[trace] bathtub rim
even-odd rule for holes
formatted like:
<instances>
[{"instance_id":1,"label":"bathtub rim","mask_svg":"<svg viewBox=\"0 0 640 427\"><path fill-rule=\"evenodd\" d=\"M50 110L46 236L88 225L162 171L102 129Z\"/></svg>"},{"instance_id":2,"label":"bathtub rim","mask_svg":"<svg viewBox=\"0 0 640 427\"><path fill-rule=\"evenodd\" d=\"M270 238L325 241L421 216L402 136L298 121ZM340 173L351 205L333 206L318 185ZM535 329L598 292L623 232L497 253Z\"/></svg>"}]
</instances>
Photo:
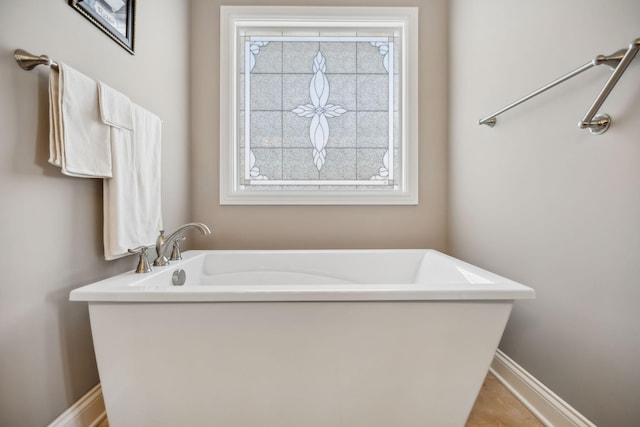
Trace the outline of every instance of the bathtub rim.
<instances>
[{"instance_id":1,"label":"bathtub rim","mask_svg":"<svg viewBox=\"0 0 640 427\"><path fill-rule=\"evenodd\" d=\"M142 275L129 271L71 290L70 301L104 302L174 302L178 303L191 302L254 302L355 301L435 301L470 300L497 301L531 299L535 298L535 291L529 287L433 249L308 249L304 250L191 250L183 252L183 260L164 267L154 267L152 272ZM166 286L162 285L142 286L135 284L141 282L147 283L162 280L167 284L173 271L187 266L208 254L249 254L330 253L334 254L367 253L386 253L384 252L423 254L442 258L491 280L489 284L457 283L430 284L412 283L359 284L321 285L286 285L276 286L254 285L232 286L228 285L206 286Z\"/></svg>"}]
</instances>

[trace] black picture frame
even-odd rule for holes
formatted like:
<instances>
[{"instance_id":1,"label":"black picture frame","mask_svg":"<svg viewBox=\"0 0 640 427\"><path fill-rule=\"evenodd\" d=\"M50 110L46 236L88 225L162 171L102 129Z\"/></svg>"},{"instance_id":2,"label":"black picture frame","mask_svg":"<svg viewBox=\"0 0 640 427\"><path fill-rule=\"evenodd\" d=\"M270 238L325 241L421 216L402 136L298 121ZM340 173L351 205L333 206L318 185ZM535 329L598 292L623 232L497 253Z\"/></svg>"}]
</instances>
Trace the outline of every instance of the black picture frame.
<instances>
[{"instance_id":1,"label":"black picture frame","mask_svg":"<svg viewBox=\"0 0 640 427\"><path fill-rule=\"evenodd\" d=\"M68 4L94 24L131 54L135 54L134 47L135 21L135 12L136 14L135 0L68 0ZM120 6L117 10L113 8Z\"/></svg>"}]
</instances>

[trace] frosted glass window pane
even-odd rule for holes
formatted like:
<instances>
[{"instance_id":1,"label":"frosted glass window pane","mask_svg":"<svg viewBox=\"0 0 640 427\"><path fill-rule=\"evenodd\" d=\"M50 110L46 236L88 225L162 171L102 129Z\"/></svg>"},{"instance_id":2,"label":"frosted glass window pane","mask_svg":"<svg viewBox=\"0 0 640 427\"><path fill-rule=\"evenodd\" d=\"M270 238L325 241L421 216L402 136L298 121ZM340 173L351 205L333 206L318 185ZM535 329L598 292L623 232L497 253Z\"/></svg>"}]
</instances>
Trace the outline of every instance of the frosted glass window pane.
<instances>
[{"instance_id":1,"label":"frosted glass window pane","mask_svg":"<svg viewBox=\"0 0 640 427\"><path fill-rule=\"evenodd\" d=\"M255 163L246 163L244 169L239 169L246 189L253 185L286 185L284 191L295 191L299 182L306 190L311 185L331 185L335 190L343 186L351 190L353 185L395 188L393 170L388 170L383 177L379 174L380 168L387 170L389 163L398 163L393 148L397 104L393 54L394 46L399 42L387 30L386 35L360 36L355 32L348 36L293 36L282 33L276 36L255 34L244 38L244 49L238 57L242 58L239 79L244 85L245 105L249 106L239 122L239 129L249 133L249 144L242 147L243 153L239 158L249 159L254 155ZM254 148L269 148L275 152L281 151L280 158L269 152L269 159L278 158L282 165L282 178L278 179L263 172L265 168L264 149L257 153ZM358 148L380 148L363 156L358 156ZM252 176L261 176L259 180L252 179Z\"/></svg>"}]
</instances>

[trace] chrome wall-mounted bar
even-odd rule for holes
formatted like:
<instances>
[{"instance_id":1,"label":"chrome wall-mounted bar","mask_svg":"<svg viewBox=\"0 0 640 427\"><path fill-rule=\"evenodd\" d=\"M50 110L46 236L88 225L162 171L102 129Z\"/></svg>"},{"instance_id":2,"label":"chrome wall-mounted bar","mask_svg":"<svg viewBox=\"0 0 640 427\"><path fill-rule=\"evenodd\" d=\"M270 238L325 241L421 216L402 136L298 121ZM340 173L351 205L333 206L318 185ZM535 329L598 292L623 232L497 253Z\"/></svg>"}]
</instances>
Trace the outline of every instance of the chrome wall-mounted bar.
<instances>
[{"instance_id":1,"label":"chrome wall-mounted bar","mask_svg":"<svg viewBox=\"0 0 640 427\"><path fill-rule=\"evenodd\" d=\"M45 55L39 55L41 56L34 55L22 49L16 49L14 53L14 57L19 66L25 70L31 70L40 65L44 65L48 66L52 68L58 69L58 64Z\"/></svg>"},{"instance_id":2,"label":"chrome wall-mounted bar","mask_svg":"<svg viewBox=\"0 0 640 427\"><path fill-rule=\"evenodd\" d=\"M487 125L491 127L495 126L497 120L497 116L544 92L569 79L597 65L607 65L613 70L612 74L590 109L579 124L579 128L588 128L592 134L602 134L608 129L611 123L611 117L605 114L595 115L604 102L621 76L632 61L640 49L640 37L631 43L628 48L619 50L609 56L599 55L591 61L581 66L526 96L514 102L492 114L478 121L479 125Z\"/></svg>"}]
</instances>

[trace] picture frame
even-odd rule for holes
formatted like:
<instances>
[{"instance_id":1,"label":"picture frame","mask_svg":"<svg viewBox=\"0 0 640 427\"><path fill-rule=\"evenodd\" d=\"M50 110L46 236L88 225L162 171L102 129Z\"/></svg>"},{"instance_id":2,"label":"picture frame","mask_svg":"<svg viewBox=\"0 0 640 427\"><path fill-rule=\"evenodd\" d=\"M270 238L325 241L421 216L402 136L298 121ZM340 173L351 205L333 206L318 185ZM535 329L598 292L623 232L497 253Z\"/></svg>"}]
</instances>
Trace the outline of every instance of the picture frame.
<instances>
[{"instance_id":1,"label":"picture frame","mask_svg":"<svg viewBox=\"0 0 640 427\"><path fill-rule=\"evenodd\" d=\"M136 7L135 0L68 0L68 4L94 24L131 54L135 54L134 46L135 22Z\"/></svg>"}]
</instances>

